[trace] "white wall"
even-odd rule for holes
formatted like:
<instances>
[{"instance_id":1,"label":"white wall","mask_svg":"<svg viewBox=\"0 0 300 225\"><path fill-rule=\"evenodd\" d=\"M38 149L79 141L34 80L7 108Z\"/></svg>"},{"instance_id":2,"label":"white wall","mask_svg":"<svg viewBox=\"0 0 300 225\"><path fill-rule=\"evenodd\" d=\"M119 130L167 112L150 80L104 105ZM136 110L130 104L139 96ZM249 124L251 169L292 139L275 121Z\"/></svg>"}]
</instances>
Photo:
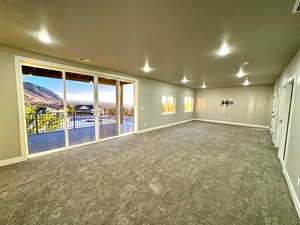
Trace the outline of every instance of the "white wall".
<instances>
[{"instance_id":1,"label":"white wall","mask_svg":"<svg viewBox=\"0 0 300 225\"><path fill-rule=\"evenodd\" d=\"M298 184L300 177L300 53L299 50L276 83L275 88L274 95L279 97L279 111L283 112L283 99L282 95L284 87L291 78L295 78L294 88L294 92L292 110L290 119L289 134L287 142L286 159L283 164L283 168L287 174L287 181L290 182L290 189L297 207L300 216L300 205L299 201L300 197L300 182L298 186ZM280 117L278 117L275 126L275 132L273 135L273 140L278 143L279 141L280 135L278 135L280 131L280 122L279 124ZM277 115L281 113L279 112Z\"/></svg>"},{"instance_id":2,"label":"white wall","mask_svg":"<svg viewBox=\"0 0 300 225\"><path fill-rule=\"evenodd\" d=\"M271 121L272 101L273 89L273 85L268 85L264 86L256 86L242 87L224 88L202 89L196 91L196 118L219 121L265 126L270 126ZM228 99L232 99L234 104L226 106L221 104L222 100L226 100Z\"/></svg>"}]
</instances>

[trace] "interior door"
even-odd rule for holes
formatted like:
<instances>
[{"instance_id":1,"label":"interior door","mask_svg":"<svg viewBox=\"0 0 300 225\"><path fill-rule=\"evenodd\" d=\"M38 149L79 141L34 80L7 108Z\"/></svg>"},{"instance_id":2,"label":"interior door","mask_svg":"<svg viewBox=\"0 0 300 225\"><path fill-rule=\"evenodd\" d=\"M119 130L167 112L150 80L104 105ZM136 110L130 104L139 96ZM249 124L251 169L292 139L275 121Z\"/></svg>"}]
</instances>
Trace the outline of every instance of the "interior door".
<instances>
[{"instance_id":1,"label":"interior door","mask_svg":"<svg viewBox=\"0 0 300 225\"><path fill-rule=\"evenodd\" d=\"M278 153L279 159L283 162L285 158L286 154L286 149L288 133L288 129L289 125L291 108L292 98L293 93L294 81L290 82L284 87L284 91L282 109L282 113L279 121L281 130L280 137L279 151Z\"/></svg>"},{"instance_id":2,"label":"interior door","mask_svg":"<svg viewBox=\"0 0 300 225\"><path fill-rule=\"evenodd\" d=\"M272 101L272 115L271 124L271 128L270 130L273 138L274 132L275 134L275 130L276 114L277 100L276 96L273 96Z\"/></svg>"}]
</instances>

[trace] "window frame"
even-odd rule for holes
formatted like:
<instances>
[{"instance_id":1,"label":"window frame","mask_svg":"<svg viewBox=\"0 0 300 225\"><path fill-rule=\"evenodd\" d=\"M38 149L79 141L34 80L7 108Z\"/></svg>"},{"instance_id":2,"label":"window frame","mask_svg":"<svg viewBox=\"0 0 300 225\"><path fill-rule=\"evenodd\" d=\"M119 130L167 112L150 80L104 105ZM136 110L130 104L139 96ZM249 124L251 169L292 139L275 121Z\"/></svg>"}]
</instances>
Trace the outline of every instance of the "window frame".
<instances>
[{"instance_id":1,"label":"window frame","mask_svg":"<svg viewBox=\"0 0 300 225\"><path fill-rule=\"evenodd\" d=\"M162 109L161 112L161 116L165 116L172 115L176 114L176 96L174 95L162 95L161 98L161 106L162 108L163 101L163 97L166 97L167 101L167 105L168 103L168 98L171 97L173 98L174 102L173 109L175 110L172 112L162 112Z\"/></svg>"},{"instance_id":2,"label":"window frame","mask_svg":"<svg viewBox=\"0 0 300 225\"><path fill-rule=\"evenodd\" d=\"M136 112L134 115L134 131L131 133L123 134L118 136L106 138L106 139L110 139L117 138L121 136L129 135L133 133L137 133L139 131L138 126L139 114L138 116L139 102L139 80L135 78L128 77L125 75L120 75L112 73L99 70L84 69L82 66L73 66L66 64L55 63L51 61L15 55L14 57L16 80L18 103L18 108L19 112L18 116L21 142L21 157L20 161L26 160L29 158L50 154L56 152L73 149L76 147L83 146L104 141L105 139L101 139L76 145L68 146L56 149L46 151L32 154L29 155L27 140L26 121L24 114L25 110L24 93L23 87L22 66L29 66L39 68L50 69L59 71L63 72L63 77L67 71L68 72L80 73L94 77L94 80L99 77L134 83L134 112ZM65 90L66 86L62 84Z\"/></svg>"},{"instance_id":3,"label":"window frame","mask_svg":"<svg viewBox=\"0 0 300 225\"><path fill-rule=\"evenodd\" d=\"M186 113L190 113L194 112L194 98L191 96L185 96L184 99L184 112ZM188 99L191 99L191 110L186 110L186 104L189 104L189 100ZM187 98L187 102L186 101Z\"/></svg>"}]
</instances>

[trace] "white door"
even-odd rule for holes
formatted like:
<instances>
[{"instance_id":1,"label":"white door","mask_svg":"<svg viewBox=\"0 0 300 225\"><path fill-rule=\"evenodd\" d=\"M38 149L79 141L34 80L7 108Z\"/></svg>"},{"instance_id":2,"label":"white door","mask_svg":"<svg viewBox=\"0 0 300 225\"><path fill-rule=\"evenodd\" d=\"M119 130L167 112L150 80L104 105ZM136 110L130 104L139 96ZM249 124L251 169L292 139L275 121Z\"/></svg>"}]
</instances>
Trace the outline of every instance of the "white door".
<instances>
[{"instance_id":1,"label":"white door","mask_svg":"<svg viewBox=\"0 0 300 225\"><path fill-rule=\"evenodd\" d=\"M291 103L292 99L293 89L294 82L292 81L290 82L284 86L283 98L283 102L281 112L282 112L279 119L280 132L279 147L278 156L282 163L284 161L286 153L286 144L288 133L289 120L290 116Z\"/></svg>"},{"instance_id":2,"label":"white door","mask_svg":"<svg viewBox=\"0 0 300 225\"><path fill-rule=\"evenodd\" d=\"M273 101L272 114L271 127L270 131L272 136L273 144L275 140L274 139L274 135L276 131L276 125L277 113L278 101L278 97L274 95L273 97Z\"/></svg>"},{"instance_id":3,"label":"white door","mask_svg":"<svg viewBox=\"0 0 300 225\"><path fill-rule=\"evenodd\" d=\"M277 106L278 104L277 110L277 114L275 132L275 139L274 143L275 147L279 148L280 146L281 137L282 127L282 122L279 121L283 121L282 120L284 105L284 95L285 89L280 87L278 95L278 99Z\"/></svg>"}]
</instances>

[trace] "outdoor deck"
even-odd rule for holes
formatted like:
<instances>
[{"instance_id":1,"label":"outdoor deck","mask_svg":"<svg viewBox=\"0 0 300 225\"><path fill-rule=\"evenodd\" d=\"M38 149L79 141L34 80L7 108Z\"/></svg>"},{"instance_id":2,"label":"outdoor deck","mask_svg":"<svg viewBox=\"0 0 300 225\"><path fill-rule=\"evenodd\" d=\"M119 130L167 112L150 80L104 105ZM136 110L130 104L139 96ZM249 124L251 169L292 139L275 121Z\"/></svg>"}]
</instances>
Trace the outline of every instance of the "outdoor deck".
<instances>
[{"instance_id":1,"label":"outdoor deck","mask_svg":"<svg viewBox=\"0 0 300 225\"><path fill-rule=\"evenodd\" d=\"M29 154L37 153L59 148L65 147L65 139L64 130L59 130L47 132L36 134L28 134L28 148ZM69 129L69 144L70 146L93 141L95 140L95 126L90 126L88 127L81 127L73 129ZM100 140L108 137L117 136L117 126L114 122L113 124L108 124L100 125L99 128ZM124 123L120 125L120 134L128 133L134 131L134 127L133 123Z\"/></svg>"}]
</instances>

